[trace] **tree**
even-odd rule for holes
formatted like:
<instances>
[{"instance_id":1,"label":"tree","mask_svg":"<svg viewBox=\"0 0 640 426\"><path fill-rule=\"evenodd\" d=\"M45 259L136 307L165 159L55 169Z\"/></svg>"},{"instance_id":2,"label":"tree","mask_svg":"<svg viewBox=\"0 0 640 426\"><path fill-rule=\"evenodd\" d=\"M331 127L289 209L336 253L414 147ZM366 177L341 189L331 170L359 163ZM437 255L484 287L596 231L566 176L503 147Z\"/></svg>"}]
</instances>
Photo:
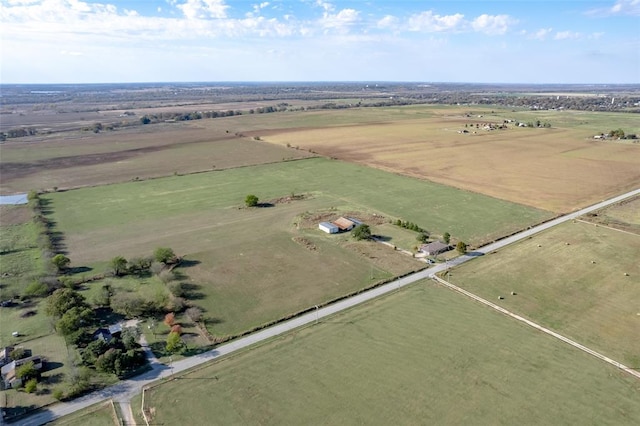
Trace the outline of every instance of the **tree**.
<instances>
[{"instance_id":1,"label":"tree","mask_svg":"<svg viewBox=\"0 0 640 426\"><path fill-rule=\"evenodd\" d=\"M258 197L252 194L248 194L245 199L245 203L247 207L254 207L258 205L259 199Z\"/></svg>"},{"instance_id":2,"label":"tree","mask_svg":"<svg viewBox=\"0 0 640 426\"><path fill-rule=\"evenodd\" d=\"M176 255L172 249L167 247L157 247L154 252L154 258L157 262L166 263L164 264L174 263L176 259Z\"/></svg>"},{"instance_id":3,"label":"tree","mask_svg":"<svg viewBox=\"0 0 640 426\"><path fill-rule=\"evenodd\" d=\"M171 333L176 333L180 335L181 335L182 331L182 328L180 324L174 324L171 328Z\"/></svg>"},{"instance_id":4,"label":"tree","mask_svg":"<svg viewBox=\"0 0 640 426\"><path fill-rule=\"evenodd\" d=\"M364 224L360 224L354 228L352 232L352 236L357 240L370 239L372 234L369 225Z\"/></svg>"},{"instance_id":5,"label":"tree","mask_svg":"<svg viewBox=\"0 0 640 426\"><path fill-rule=\"evenodd\" d=\"M173 326L175 323L175 314L172 312L165 314L164 320L163 322L169 327Z\"/></svg>"},{"instance_id":6,"label":"tree","mask_svg":"<svg viewBox=\"0 0 640 426\"><path fill-rule=\"evenodd\" d=\"M57 254L50 260L57 269L60 272L64 271L68 266L70 263L70 259L64 255L62 254Z\"/></svg>"},{"instance_id":7,"label":"tree","mask_svg":"<svg viewBox=\"0 0 640 426\"><path fill-rule=\"evenodd\" d=\"M85 299L80 293L68 288L61 288L54 291L47 299L46 311L47 315L60 318L69 310L74 307L88 308L88 304L86 303Z\"/></svg>"},{"instance_id":8,"label":"tree","mask_svg":"<svg viewBox=\"0 0 640 426\"><path fill-rule=\"evenodd\" d=\"M446 244L449 244L450 242L450 238L451 236L449 232L445 232L443 235L443 239Z\"/></svg>"},{"instance_id":9,"label":"tree","mask_svg":"<svg viewBox=\"0 0 640 426\"><path fill-rule=\"evenodd\" d=\"M66 311L57 322L55 326L57 331L66 336L70 336L92 323L94 318L94 311L87 307L80 307L76 306Z\"/></svg>"},{"instance_id":10,"label":"tree","mask_svg":"<svg viewBox=\"0 0 640 426\"><path fill-rule=\"evenodd\" d=\"M461 254L465 254L467 251L467 244L461 241L459 241L456 246L456 250Z\"/></svg>"},{"instance_id":11,"label":"tree","mask_svg":"<svg viewBox=\"0 0 640 426\"><path fill-rule=\"evenodd\" d=\"M172 332L167 336L166 346L166 350L171 353L175 353L180 352L183 348L183 343L179 333Z\"/></svg>"},{"instance_id":12,"label":"tree","mask_svg":"<svg viewBox=\"0 0 640 426\"><path fill-rule=\"evenodd\" d=\"M110 266L112 273L116 276L124 275L127 271L127 261L124 257L120 256L117 256L110 260Z\"/></svg>"},{"instance_id":13,"label":"tree","mask_svg":"<svg viewBox=\"0 0 640 426\"><path fill-rule=\"evenodd\" d=\"M138 327L124 327L121 334L121 339L125 349L129 350L138 348L138 345L137 341L140 335L140 331Z\"/></svg>"},{"instance_id":14,"label":"tree","mask_svg":"<svg viewBox=\"0 0 640 426\"><path fill-rule=\"evenodd\" d=\"M33 361L29 361L24 364L16 368L16 377L24 380L37 376L38 370L36 369Z\"/></svg>"}]
</instances>

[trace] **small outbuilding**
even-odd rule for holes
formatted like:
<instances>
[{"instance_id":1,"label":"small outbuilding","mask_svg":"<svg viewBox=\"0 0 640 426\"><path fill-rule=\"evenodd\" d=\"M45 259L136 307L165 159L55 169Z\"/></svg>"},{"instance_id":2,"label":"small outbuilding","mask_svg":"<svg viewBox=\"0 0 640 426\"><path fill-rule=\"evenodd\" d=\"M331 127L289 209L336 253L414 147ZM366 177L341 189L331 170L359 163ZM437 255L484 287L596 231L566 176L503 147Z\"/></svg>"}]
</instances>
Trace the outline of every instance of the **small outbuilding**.
<instances>
[{"instance_id":1,"label":"small outbuilding","mask_svg":"<svg viewBox=\"0 0 640 426\"><path fill-rule=\"evenodd\" d=\"M333 223L327 222L321 222L319 225L319 229L329 234L334 234L339 232L339 230L338 226L334 225Z\"/></svg>"},{"instance_id":2,"label":"small outbuilding","mask_svg":"<svg viewBox=\"0 0 640 426\"><path fill-rule=\"evenodd\" d=\"M335 225L341 230L339 231L349 231L355 227L356 223L351 220L344 217L341 217L337 219L332 223Z\"/></svg>"},{"instance_id":3,"label":"small outbuilding","mask_svg":"<svg viewBox=\"0 0 640 426\"><path fill-rule=\"evenodd\" d=\"M427 255L432 256L451 250L451 246L447 244L443 243L439 241L436 241L428 244L424 244L420 247L420 251Z\"/></svg>"}]
</instances>

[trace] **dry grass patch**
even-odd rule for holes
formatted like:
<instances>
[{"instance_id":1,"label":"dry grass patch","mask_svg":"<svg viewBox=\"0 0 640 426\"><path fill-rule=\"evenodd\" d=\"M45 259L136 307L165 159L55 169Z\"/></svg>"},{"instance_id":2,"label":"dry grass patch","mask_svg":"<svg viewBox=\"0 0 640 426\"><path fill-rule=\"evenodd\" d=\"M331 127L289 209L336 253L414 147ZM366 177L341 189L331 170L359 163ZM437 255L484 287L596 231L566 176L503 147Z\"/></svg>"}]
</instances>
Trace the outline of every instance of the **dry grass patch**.
<instances>
[{"instance_id":1,"label":"dry grass patch","mask_svg":"<svg viewBox=\"0 0 640 426\"><path fill-rule=\"evenodd\" d=\"M557 212L569 211L636 187L640 181L640 144L618 144L595 141L589 137L597 126L592 123L581 126L569 112L540 115L555 124L553 128L519 128L510 123L508 129L489 131L468 127L469 134L457 133L470 123L502 123L505 119L521 116L525 122L531 118L531 113L514 113L503 110L493 114L487 113L481 118L464 116L461 110L443 109L439 115L417 119L310 129L274 131L263 137L268 141L284 145L298 146L324 155L430 180L511 201ZM628 113L612 117L628 124ZM580 116L584 121L601 117L584 113ZM624 124L604 122L600 126L625 127Z\"/></svg>"},{"instance_id":2,"label":"dry grass patch","mask_svg":"<svg viewBox=\"0 0 640 426\"><path fill-rule=\"evenodd\" d=\"M484 256L454 269L448 278L451 282L545 326L634 368L640 367L640 339L637 338L640 320L640 236L580 222L562 225L490 255ZM498 296L504 296L505 300L498 300Z\"/></svg>"}]
</instances>

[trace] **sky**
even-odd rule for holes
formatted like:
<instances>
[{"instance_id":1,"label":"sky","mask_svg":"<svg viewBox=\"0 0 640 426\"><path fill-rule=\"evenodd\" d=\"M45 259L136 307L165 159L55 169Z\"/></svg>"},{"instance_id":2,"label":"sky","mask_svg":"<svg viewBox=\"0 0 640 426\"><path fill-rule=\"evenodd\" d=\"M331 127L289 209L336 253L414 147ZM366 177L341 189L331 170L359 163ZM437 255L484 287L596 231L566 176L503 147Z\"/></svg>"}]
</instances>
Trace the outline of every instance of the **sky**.
<instances>
[{"instance_id":1,"label":"sky","mask_svg":"<svg viewBox=\"0 0 640 426\"><path fill-rule=\"evenodd\" d=\"M619 84L640 83L640 0L456 1L390 0L126 0L0 0L0 82L10 84L155 82L308 81L394 81L561 84Z\"/></svg>"}]
</instances>

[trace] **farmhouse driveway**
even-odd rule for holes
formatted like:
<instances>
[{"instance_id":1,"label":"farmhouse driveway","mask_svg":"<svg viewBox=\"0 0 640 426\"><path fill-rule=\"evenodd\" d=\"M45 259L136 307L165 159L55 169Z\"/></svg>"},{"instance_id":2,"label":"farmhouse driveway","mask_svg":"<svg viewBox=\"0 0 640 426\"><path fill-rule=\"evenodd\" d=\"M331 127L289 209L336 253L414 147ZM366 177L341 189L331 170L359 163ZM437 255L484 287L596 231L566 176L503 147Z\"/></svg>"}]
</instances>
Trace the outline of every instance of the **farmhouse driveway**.
<instances>
[{"instance_id":1,"label":"farmhouse driveway","mask_svg":"<svg viewBox=\"0 0 640 426\"><path fill-rule=\"evenodd\" d=\"M172 375L186 370L287 332L299 327L316 322L323 318L399 289L420 280L433 277L438 273L482 255L498 249L560 224L574 219L589 212L611 205L630 197L640 194L640 188L558 218L481 248L473 252L450 261L413 274L322 308L318 308L314 311L220 346L213 350L175 362L168 366L161 364L152 364L152 369L141 375L67 403L60 403L20 420L20 424L26 426L40 425L108 399L118 401L127 400L140 393L143 387L159 380L165 379Z\"/></svg>"}]
</instances>

